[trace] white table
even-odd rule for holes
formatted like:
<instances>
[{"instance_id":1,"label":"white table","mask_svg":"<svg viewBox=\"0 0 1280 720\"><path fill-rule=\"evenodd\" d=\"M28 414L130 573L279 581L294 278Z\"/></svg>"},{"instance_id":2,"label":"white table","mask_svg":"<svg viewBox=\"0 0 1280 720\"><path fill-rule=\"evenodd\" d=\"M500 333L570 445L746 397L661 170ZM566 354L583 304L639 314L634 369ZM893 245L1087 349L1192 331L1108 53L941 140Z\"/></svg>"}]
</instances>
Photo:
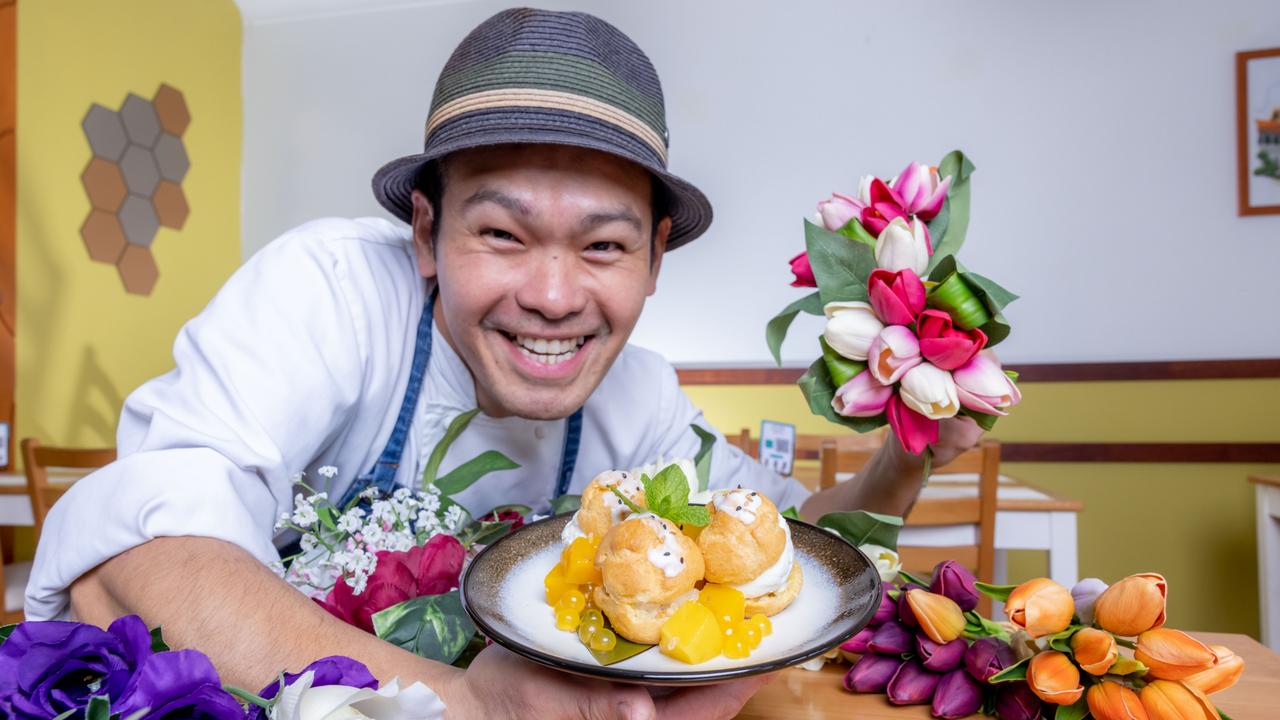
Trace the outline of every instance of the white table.
<instances>
[{"instance_id":1,"label":"white table","mask_svg":"<svg viewBox=\"0 0 1280 720\"><path fill-rule=\"evenodd\" d=\"M1280 651L1280 476L1267 476L1252 476L1248 480L1255 485L1257 549L1259 576L1261 641L1273 650Z\"/></svg>"}]
</instances>

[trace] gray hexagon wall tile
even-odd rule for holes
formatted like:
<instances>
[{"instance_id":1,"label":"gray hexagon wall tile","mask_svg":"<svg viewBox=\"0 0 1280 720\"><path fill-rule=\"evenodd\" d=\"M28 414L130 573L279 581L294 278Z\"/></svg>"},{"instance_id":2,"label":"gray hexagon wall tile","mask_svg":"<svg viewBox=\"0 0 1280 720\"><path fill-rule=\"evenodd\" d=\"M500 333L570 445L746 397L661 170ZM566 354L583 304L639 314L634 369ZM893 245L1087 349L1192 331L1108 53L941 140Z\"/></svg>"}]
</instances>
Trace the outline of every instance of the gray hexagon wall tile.
<instances>
[{"instance_id":1,"label":"gray hexagon wall tile","mask_svg":"<svg viewBox=\"0 0 1280 720\"><path fill-rule=\"evenodd\" d=\"M181 185L191 166L183 138L192 118L181 90L162 83L150 100L129 92L117 111L97 103L92 104L81 122L92 154L80 177L91 207L80 232L91 261L115 264L126 293L149 295L160 277L151 248L160 227L178 230L184 226L191 210Z\"/></svg>"}]
</instances>

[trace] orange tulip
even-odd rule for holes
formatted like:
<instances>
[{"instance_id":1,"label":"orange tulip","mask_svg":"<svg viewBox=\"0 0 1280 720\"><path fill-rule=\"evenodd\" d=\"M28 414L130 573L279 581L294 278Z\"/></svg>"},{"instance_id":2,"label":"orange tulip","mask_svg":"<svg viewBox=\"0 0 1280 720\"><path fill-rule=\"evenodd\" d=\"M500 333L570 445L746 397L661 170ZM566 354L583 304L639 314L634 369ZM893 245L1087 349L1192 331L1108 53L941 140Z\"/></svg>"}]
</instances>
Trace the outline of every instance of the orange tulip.
<instances>
[{"instance_id":1,"label":"orange tulip","mask_svg":"<svg viewBox=\"0 0 1280 720\"><path fill-rule=\"evenodd\" d=\"M1168 680L1179 680L1208 669L1215 665L1219 661L1211 649L1203 643L1180 631L1166 628L1157 628L1138 635L1134 658L1148 667L1150 677Z\"/></svg>"},{"instance_id":2,"label":"orange tulip","mask_svg":"<svg viewBox=\"0 0 1280 720\"><path fill-rule=\"evenodd\" d=\"M1216 693L1231 687L1239 680L1244 668L1244 660L1225 646L1216 645L1209 647L1217 659L1217 663L1213 666L1184 678L1183 683L1208 695Z\"/></svg>"},{"instance_id":3,"label":"orange tulip","mask_svg":"<svg viewBox=\"0 0 1280 720\"><path fill-rule=\"evenodd\" d=\"M1076 632L1071 639L1071 646L1074 658L1083 670L1093 675L1098 676L1104 675L1115 663L1118 657L1118 651L1115 639L1110 633L1093 628L1085 628Z\"/></svg>"},{"instance_id":4,"label":"orange tulip","mask_svg":"<svg viewBox=\"0 0 1280 720\"><path fill-rule=\"evenodd\" d=\"M1165 620L1167 585L1163 576L1153 573L1144 573L1129 576L1112 585L1099 596L1094 606L1095 620L1099 626L1118 635L1135 636L1150 629L1162 626Z\"/></svg>"},{"instance_id":5,"label":"orange tulip","mask_svg":"<svg viewBox=\"0 0 1280 720\"><path fill-rule=\"evenodd\" d=\"M1087 705L1094 720L1150 720L1147 711L1141 703L1138 694L1128 687L1114 682L1102 682L1090 687L1086 695Z\"/></svg>"},{"instance_id":6,"label":"orange tulip","mask_svg":"<svg viewBox=\"0 0 1280 720\"><path fill-rule=\"evenodd\" d=\"M956 602L945 596L918 589L907 590L907 602L919 624L921 630L935 643L943 644L953 641L961 635L966 625L962 610Z\"/></svg>"},{"instance_id":7,"label":"orange tulip","mask_svg":"<svg viewBox=\"0 0 1280 720\"><path fill-rule=\"evenodd\" d=\"M1034 693L1044 702L1062 705L1071 705L1078 701L1085 690L1080 682L1079 670L1063 652L1047 651L1038 654L1031 659L1028 665L1026 679Z\"/></svg>"},{"instance_id":8,"label":"orange tulip","mask_svg":"<svg viewBox=\"0 0 1280 720\"><path fill-rule=\"evenodd\" d=\"M1156 680L1143 688L1139 694L1140 700L1147 713L1150 720L1219 720L1219 716L1211 702L1203 693L1182 683L1165 680Z\"/></svg>"},{"instance_id":9,"label":"orange tulip","mask_svg":"<svg viewBox=\"0 0 1280 720\"><path fill-rule=\"evenodd\" d=\"M1060 632L1070 625L1074 611L1074 602L1069 590L1061 585L1047 578L1037 578L1021 584L1010 593L1005 605L1005 610L1011 622L1024 629L1033 637L1039 637Z\"/></svg>"}]
</instances>

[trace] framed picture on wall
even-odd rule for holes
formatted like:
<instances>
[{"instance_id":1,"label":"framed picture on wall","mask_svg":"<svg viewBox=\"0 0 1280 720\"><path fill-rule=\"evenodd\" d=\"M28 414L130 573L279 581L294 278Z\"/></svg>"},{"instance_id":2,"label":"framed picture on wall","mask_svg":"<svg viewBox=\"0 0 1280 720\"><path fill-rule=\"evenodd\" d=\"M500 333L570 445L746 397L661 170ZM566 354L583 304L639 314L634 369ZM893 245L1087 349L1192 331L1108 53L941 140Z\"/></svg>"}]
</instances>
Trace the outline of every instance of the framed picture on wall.
<instances>
[{"instance_id":1,"label":"framed picture on wall","mask_svg":"<svg viewBox=\"0 0 1280 720\"><path fill-rule=\"evenodd\" d=\"M1241 52L1236 55L1239 215L1280 214L1280 48Z\"/></svg>"}]
</instances>

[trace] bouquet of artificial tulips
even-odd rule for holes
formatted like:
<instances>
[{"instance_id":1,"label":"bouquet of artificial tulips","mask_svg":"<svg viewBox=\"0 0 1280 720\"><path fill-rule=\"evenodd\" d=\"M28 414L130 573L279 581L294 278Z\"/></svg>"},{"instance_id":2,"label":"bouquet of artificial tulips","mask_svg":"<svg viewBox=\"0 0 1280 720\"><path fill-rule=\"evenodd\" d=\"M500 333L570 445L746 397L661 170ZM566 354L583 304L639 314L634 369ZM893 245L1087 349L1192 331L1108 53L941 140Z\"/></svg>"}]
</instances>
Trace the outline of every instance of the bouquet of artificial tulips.
<instances>
[{"instance_id":1,"label":"bouquet of artificial tulips","mask_svg":"<svg viewBox=\"0 0 1280 720\"><path fill-rule=\"evenodd\" d=\"M939 421L960 414L970 416L987 429L1021 399L1012 373L1006 373L991 349L1011 331L1000 311L1017 297L992 281L961 266L955 256L964 241L969 211L969 179L974 167L960 151L953 151L935 168L913 163L888 182L872 176L862 177L857 197L838 194L818 205L818 217L805 225L806 251L790 260L796 287L816 287L816 291L792 303L768 323L765 336L776 361L780 361L780 347L793 320L801 312L827 317L820 343L822 354L798 382L813 412L863 433L888 424L906 451L920 455L937 439Z\"/></svg>"}]
</instances>

